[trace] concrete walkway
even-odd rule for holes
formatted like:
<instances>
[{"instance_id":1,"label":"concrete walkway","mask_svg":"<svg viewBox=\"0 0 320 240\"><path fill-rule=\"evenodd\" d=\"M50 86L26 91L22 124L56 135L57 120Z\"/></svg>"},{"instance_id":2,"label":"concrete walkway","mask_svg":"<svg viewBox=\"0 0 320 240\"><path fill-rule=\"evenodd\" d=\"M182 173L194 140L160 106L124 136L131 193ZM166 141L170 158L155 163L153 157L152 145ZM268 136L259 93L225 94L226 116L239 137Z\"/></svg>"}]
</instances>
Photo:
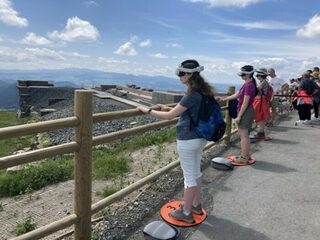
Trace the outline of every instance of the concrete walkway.
<instances>
[{"instance_id":1,"label":"concrete walkway","mask_svg":"<svg viewBox=\"0 0 320 240\"><path fill-rule=\"evenodd\" d=\"M293 126L298 114L294 113L280 120L280 124L268 129L273 141L252 143L253 155L258 160L254 165L234 168L234 171L220 172L210 167L204 171L204 206L208 213L206 221L200 225L195 227L193 232L186 237L191 240L271 240L320 240L320 122L311 126ZM239 152L239 142L233 145L224 155Z\"/></svg>"}]
</instances>

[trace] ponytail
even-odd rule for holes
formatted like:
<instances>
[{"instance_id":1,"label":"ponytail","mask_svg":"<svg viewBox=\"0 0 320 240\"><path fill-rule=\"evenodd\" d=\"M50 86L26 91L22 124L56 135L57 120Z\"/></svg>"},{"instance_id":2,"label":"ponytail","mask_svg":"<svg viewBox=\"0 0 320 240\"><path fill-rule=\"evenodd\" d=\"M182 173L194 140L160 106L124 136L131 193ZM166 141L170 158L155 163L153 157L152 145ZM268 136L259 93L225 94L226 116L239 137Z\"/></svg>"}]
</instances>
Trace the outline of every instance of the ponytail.
<instances>
[{"instance_id":1,"label":"ponytail","mask_svg":"<svg viewBox=\"0 0 320 240\"><path fill-rule=\"evenodd\" d=\"M252 77L252 81L255 87L255 96L257 96L259 91L258 89L256 80L252 74L251 79Z\"/></svg>"}]
</instances>

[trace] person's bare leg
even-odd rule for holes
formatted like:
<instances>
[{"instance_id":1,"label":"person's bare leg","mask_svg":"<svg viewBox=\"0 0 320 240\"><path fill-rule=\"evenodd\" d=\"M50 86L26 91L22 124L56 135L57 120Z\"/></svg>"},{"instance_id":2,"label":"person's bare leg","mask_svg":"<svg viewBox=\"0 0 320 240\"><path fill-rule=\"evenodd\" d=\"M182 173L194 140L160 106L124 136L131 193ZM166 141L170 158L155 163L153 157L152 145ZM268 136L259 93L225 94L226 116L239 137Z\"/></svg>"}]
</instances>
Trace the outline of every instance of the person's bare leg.
<instances>
[{"instance_id":1,"label":"person's bare leg","mask_svg":"<svg viewBox=\"0 0 320 240\"><path fill-rule=\"evenodd\" d=\"M192 208L192 205L194 197L196 194L198 190L198 186L196 187L189 187L184 189L184 209L182 210L186 211L191 212Z\"/></svg>"},{"instance_id":2,"label":"person's bare leg","mask_svg":"<svg viewBox=\"0 0 320 240\"><path fill-rule=\"evenodd\" d=\"M240 136L241 155L243 157L248 158L250 157L249 152L250 154L250 142L248 129L238 129L238 132Z\"/></svg>"},{"instance_id":3,"label":"person's bare leg","mask_svg":"<svg viewBox=\"0 0 320 240\"><path fill-rule=\"evenodd\" d=\"M196 180L197 182L197 186L195 192L195 193L192 204L194 205L192 206L198 206L201 202L201 191L202 181L202 177L200 177Z\"/></svg>"},{"instance_id":4,"label":"person's bare leg","mask_svg":"<svg viewBox=\"0 0 320 240\"><path fill-rule=\"evenodd\" d=\"M265 129L265 121L261 121L257 123L258 127L258 132L264 133Z\"/></svg>"}]
</instances>

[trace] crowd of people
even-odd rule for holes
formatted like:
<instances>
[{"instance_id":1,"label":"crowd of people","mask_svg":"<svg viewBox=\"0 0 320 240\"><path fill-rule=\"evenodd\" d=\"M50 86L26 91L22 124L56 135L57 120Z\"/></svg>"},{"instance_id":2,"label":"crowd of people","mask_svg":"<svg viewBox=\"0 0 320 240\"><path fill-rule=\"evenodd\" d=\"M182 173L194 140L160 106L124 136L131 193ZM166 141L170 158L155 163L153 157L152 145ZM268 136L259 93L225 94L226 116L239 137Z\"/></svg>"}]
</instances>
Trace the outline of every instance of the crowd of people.
<instances>
[{"instance_id":1,"label":"crowd of people","mask_svg":"<svg viewBox=\"0 0 320 240\"><path fill-rule=\"evenodd\" d=\"M289 93L293 96L291 100L292 100L293 109L298 110L299 120L296 121L296 125L300 123L303 124L310 124L312 119L319 120L319 114L320 92L320 84L319 71L319 67L314 67L313 70L308 70L299 77L295 79L290 79ZM311 115L313 110L314 116Z\"/></svg>"},{"instance_id":2,"label":"crowd of people","mask_svg":"<svg viewBox=\"0 0 320 240\"><path fill-rule=\"evenodd\" d=\"M293 79L290 85L276 75L275 69L271 68L268 69L264 68L256 69L250 65L244 65L238 74L243 83L239 91L232 95L227 97L215 98L219 101L229 101L236 98L238 101L235 121L237 125L240 138L241 153L232 160L236 163L246 163L251 159L250 152L250 133L254 121L256 122L258 131L254 138L261 140L268 140L264 130L266 126L273 126L280 103L279 99L283 95L283 91L287 91L287 97L295 96L292 100L299 114L300 121L309 121L311 118L311 105L315 110L315 117L318 118L319 92L319 68L315 67L314 69L303 74L301 78ZM206 144L206 139L199 137L193 126L190 118L197 119L199 112L201 103L203 96L214 97L215 90L199 73L205 69L195 60L190 59L181 63L176 70L176 74L179 78L181 83L186 85L187 89L186 93L175 107L170 107L159 104L160 110L156 110L143 106L137 107L140 111L158 118L169 120L179 116L177 127L177 145L180 162L184 178L184 196L179 209L175 209L168 214L176 220L190 223L194 222L193 214L203 214L201 204L201 196L202 174L200 169L203 148Z\"/></svg>"}]
</instances>

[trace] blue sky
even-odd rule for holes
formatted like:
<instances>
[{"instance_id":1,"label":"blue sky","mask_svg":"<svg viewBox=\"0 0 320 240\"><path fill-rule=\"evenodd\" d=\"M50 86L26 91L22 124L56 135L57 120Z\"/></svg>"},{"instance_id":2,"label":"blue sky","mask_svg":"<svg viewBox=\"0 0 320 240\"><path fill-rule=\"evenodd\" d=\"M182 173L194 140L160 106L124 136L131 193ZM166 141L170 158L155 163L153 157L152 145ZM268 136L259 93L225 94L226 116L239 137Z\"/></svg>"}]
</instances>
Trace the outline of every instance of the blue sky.
<instances>
[{"instance_id":1,"label":"blue sky","mask_svg":"<svg viewBox=\"0 0 320 240\"><path fill-rule=\"evenodd\" d=\"M320 0L151 0L96 0L92 1L74 0L0 0L0 69L49 69L74 67L133 74L174 76L174 69L182 61L189 58L197 59L205 68L203 74L210 82L227 83L237 80L236 74L242 65L251 64L257 67L275 67L277 74L287 80L296 77L306 70L320 65Z\"/></svg>"}]
</instances>

